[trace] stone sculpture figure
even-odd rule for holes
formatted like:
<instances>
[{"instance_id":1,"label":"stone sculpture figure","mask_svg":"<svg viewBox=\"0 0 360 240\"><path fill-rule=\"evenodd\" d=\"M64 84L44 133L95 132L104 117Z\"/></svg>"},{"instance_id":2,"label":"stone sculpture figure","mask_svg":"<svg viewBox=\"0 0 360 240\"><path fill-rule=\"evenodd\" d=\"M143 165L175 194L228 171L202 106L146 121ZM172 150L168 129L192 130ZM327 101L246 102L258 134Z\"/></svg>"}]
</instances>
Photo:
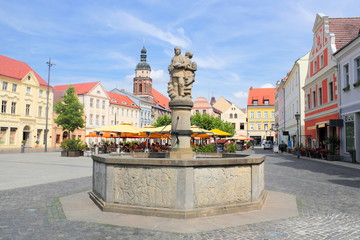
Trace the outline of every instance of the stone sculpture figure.
<instances>
[{"instance_id":1,"label":"stone sculpture figure","mask_svg":"<svg viewBox=\"0 0 360 240\"><path fill-rule=\"evenodd\" d=\"M191 61L193 55L191 52L187 52L185 56L181 55L181 49L175 46L174 51L175 54L171 61L171 63L168 68L170 75L170 80L168 83L168 93L171 100L181 97L191 97L191 93L192 85L195 79L194 76L195 76L194 72L195 72L197 68L196 63Z\"/></svg>"}]
</instances>

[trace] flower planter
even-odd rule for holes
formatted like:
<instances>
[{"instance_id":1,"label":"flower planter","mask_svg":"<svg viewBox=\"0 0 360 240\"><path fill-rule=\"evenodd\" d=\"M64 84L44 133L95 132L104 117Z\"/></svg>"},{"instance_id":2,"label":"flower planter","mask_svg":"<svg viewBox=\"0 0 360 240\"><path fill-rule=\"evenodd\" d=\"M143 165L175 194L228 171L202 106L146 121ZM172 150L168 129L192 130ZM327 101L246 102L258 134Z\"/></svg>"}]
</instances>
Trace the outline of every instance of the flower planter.
<instances>
[{"instance_id":1,"label":"flower planter","mask_svg":"<svg viewBox=\"0 0 360 240\"><path fill-rule=\"evenodd\" d=\"M84 156L84 151L61 151L61 156L64 157L77 157Z\"/></svg>"}]
</instances>

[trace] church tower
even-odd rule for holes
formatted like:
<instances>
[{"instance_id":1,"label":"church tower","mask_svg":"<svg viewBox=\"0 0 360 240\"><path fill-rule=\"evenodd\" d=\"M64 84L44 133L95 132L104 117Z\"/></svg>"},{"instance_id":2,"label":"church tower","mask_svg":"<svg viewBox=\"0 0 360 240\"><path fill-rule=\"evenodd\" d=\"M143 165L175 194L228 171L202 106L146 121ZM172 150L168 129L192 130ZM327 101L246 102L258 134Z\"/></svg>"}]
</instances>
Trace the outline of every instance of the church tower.
<instances>
[{"instance_id":1,"label":"church tower","mask_svg":"<svg viewBox=\"0 0 360 240\"><path fill-rule=\"evenodd\" d=\"M146 54L147 52L144 46L141 51L140 60L140 61L137 65L135 71L135 75L133 85L133 94L135 95L139 95L143 97L148 97L152 96L152 80L150 77L151 72L151 68L149 64L146 61L147 56Z\"/></svg>"}]
</instances>

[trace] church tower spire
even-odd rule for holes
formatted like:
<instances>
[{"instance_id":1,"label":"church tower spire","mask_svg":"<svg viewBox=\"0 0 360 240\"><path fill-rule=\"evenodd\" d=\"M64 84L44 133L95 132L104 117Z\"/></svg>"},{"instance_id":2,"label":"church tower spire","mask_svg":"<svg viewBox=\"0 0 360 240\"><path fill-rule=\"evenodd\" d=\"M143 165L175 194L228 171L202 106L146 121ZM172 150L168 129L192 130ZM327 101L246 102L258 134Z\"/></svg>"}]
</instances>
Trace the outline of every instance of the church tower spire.
<instances>
[{"instance_id":1,"label":"church tower spire","mask_svg":"<svg viewBox=\"0 0 360 240\"><path fill-rule=\"evenodd\" d=\"M150 77L151 72L151 68L149 64L146 61L147 56L147 52L145 47L143 47L141 51L140 57L140 61L137 65L135 71L135 77L133 83L133 91L134 95L151 96L152 96L152 80Z\"/></svg>"}]
</instances>

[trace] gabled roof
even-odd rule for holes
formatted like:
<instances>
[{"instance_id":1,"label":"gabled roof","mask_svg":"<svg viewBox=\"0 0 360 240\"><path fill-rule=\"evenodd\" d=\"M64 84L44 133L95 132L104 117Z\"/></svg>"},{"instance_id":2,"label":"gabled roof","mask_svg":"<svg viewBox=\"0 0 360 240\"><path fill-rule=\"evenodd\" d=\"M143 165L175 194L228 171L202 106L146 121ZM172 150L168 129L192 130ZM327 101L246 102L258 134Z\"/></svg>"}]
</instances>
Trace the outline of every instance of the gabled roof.
<instances>
[{"instance_id":1,"label":"gabled roof","mask_svg":"<svg viewBox=\"0 0 360 240\"><path fill-rule=\"evenodd\" d=\"M208 108L210 109L214 107L210 105L205 97L199 97L195 99L193 105L194 105L193 108L195 109L202 108L200 109Z\"/></svg>"},{"instance_id":2,"label":"gabled roof","mask_svg":"<svg viewBox=\"0 0 360 240\"><path fill-rule=\"evenodd\" d=\"M139 109L139 106L132 101L129 97L121 94L111 92L107 92L110 98L110 103L112 104L124 106L134 108Z\"/></svg>"},{"instance_id":3,"label":"gabled roof","mask_svg":"<svg viewBox=\"0 0 360 240\"><path fill-rule=\"evenodd\" d=\"M91 82L87 83L82 83L76 84L62 85L56 86L54 87L55 91L66 91L69 87L70 86L74 86L77 95L79 95L84 94L89 92L97 85L101 83L99 82Z\"/></svg>"},{"instance_id":4,"label":"gabled roof","mask_svg":"<svg viewBox=\"0 0 360 240\"><path fill-rule=\"evenodd\" d=\"M335 40L336 50L338 50L341 48L353 39L359 35L360 27L360 17L355 17L353 18L329 18L329 30L330 32L335 34Z\"/></svg>"},{"instance_id":5,"label":"gabled roof","mask_svg":"<svg viewBox=\"0 0 360 240\"><path fill-rule=\"evenodd\" d=\"M44 86L48 86L47 82L31 68L28 64L2 55L0 55L0 75L14 79L21 80L31 71L33 72L37 79L40 85Z\"/></svg>"},{"instance_id":6,"label":"gabled roof","mask_svg":"<svg viewBox=\"0 0 360 240\"><path fill-rule=\"evenodd\" d=\"M249 90L248 101L247 105L253 105L253 100L258 100L258 106L266 106L263 101L265 100L269 100L269 104L270 106L275 104L275 100L274 102L275 96L276 88L250 88Z\"/></svg>"},{"instance_id":7,"label":"gabled roof","mask_svg":"<svg viewBox=\"0 0 360 240\"><path fill-rule=\"evenodd\" d=\"M153 88L152 89L152 95L154 99L155 103L162 107L166 109L169 109L169 102L170 100L165 96Z\"/></svg>"}]
</instances>

